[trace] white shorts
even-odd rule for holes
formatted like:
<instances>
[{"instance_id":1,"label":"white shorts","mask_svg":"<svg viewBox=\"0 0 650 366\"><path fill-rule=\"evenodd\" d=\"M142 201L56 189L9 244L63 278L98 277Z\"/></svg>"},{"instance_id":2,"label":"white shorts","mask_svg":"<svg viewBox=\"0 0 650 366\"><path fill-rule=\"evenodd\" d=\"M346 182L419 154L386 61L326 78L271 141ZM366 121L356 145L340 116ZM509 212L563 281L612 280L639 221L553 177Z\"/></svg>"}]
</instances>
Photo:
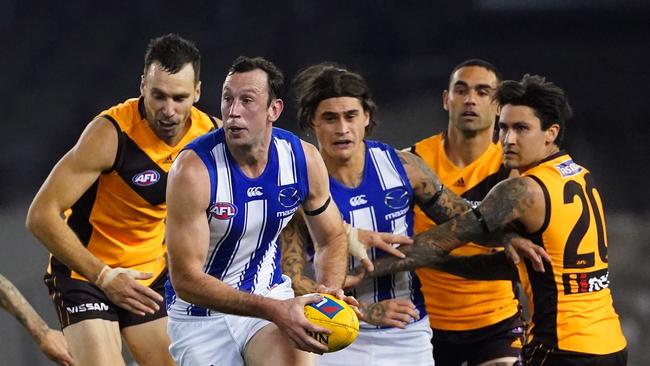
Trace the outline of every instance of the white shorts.
<instances>
[{"instance_id":1,"label":"white shorts","mask_svg":"<svg viewBox=\"0 0 650 366\"><path fill-rule=\"evenodd\" d=\"M170 352L176 363L185 366L204 366L209 365L244 366L243 352L247 344L254 335L264 327L270 324L266 319L240 316L222 313L218 313L210 317L176 318L169 316L168 321L167 331L171 339ZM287 299L295 297L291 286L291 280L283 275L284 282L272 289L263 296L278 299Z\"/></svg>"},{"instance_id":2,"label":"white shorts","mask_svg":"<svg viewBox=\"0 0 650 366\"><path fill-rule=\"evenodd\" d=\"M431 344L432 332L429 324L428 315L418 321L410 324L404 329L395 328L379 329L361 329L357 338L351 345L340 351L317 356L317 366L336 366L352 364L356 366L392 366L396 365L423 366L433 366L434 362L432 353L433 349Z\"/></svg>"}]
</instances>

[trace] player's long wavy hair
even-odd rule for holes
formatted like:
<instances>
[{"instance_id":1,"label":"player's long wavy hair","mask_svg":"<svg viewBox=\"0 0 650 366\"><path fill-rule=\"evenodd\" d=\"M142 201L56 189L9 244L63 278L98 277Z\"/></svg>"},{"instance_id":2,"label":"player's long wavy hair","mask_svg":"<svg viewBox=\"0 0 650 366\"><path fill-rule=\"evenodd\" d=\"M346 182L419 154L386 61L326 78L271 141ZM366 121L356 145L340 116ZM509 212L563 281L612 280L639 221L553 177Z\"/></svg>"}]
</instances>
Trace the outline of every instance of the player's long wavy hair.
<instances>
[{"instance_id":1,"label":"player's long wavy hair","mask_svg":"<svg viewBox=\"0 0 650 366\"><path fill-rule=\"evenodd\" d=\"M369 123L365 131L367 137L377 124L375 117L377 110L377 106L372 98L370 90L366 82L360 74L350 71L343 67L330 62L326 62L308 67L300 71L293 80L292 87L297 107L298 126L304 131L310 130L313 126L314 114L320 102L326 99L341 97L353 97L359 100L365 112L369 113Z\"/></svg>"}]
</instances>

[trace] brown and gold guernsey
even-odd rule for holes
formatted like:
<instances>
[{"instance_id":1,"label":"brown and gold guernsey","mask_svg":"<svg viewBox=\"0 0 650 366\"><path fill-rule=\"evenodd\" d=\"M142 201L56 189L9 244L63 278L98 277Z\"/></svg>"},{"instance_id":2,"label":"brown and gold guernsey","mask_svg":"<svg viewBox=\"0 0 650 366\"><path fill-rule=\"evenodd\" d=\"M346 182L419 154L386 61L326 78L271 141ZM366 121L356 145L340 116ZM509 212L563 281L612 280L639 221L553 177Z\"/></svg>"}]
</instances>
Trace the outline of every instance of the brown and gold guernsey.
<instances>
[{"instance_id":1,"label":"brown and gold guernsey","mask_svg":"<svg viewBox=\"0 0 650 366\"><path fill-rule=\"evenodd\" d=\"M184 146L195 138L215 128L217 121L194 107L191 112L191 126L179 144L173 147L160 140L145 120L144 104L141 98L133 98L102 112L98 115L108 119L118 131L118 149L113 167L108 171L102 173L98 179L66 213L68 224L91 253L112 267L129 268L144 272L151 272L155 275L149 280L140 281L145 285L150 285L166 267L166 247L164 241L166 209L165 195L167 174L174 160ZM81 275L71 270L55 258L51 257L48 272L61 276L67 276L77 279L86 280Z\"/></svg>"},{"instance_id":2,"label":"brown and gold guernsey","mask_svg":"<svg viewBox=\"0 0 650 366\"><path fill-rule=\"evenodd\" d=\"M618 316L613 307L611 294L609 289L607 244L606 229L601 197L588 170L574 162L566 152L558 152L522 174L535 180L543 189L546 205L545 221L542 228L531 236L532 241L544 247L552 259L552 265L546 264L546 273L535 272L528 261L519 266L520 277L529 299L532 322L529 340L543 343L560 350L600 355L609 354L622 350L626 345Z\"/></svg>"},{"instance_id":3,"label":"brown and gold guernsey","mask_svg":"<svg viewBox=\"0 0 650 366\"><path fill-rule=\"evenodd\" d=\"M515 315L518 311L518 303L514 295L512 281L481 281L471 280L431 269L418 269L417 274L421 281L427 311L431 327L438 330L453 331L473 330L492 325ZM464 168L458 168L449 161L443 146L444 134L438 134L416 143L411 150L425 161L436 173L445 186L474 205L480 203L492 187L508 176L508 172L502 165L502 150L500 144L493 142L480 158ZM429 229L435 225L417 206L415 210L414 227L416 234ZM469 255L490 253L491 249L471 243L451 252L455 255Z\"/></svg>"}]
</instances>

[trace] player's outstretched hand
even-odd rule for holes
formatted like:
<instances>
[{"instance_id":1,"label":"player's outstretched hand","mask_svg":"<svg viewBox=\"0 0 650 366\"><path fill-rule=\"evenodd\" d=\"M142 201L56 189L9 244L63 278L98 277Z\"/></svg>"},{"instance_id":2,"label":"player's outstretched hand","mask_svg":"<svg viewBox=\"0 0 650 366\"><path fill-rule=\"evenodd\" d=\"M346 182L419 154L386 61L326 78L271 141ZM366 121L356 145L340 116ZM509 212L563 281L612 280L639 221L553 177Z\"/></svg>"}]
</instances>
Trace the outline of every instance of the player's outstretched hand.
<instances>
[{"instance_id":1,"label":"player's outstretched hand","mask_svg":"<svg viewBox=\"0 0 650 366\"><path fill-rule=\"evenodd\" d=\"M163 300L162 296L150 288L140 284L136 280L150 279L154 275L151 273L145 273L130 269L119 268L112 268L105 266L102 270L95 283L107 296L113 303L135 314L144 316L147 313L152 314L158 311Z\"/></svg>"},{"instance_id":2,"label":"player's outstretched hand","mask_svg":"<svg viewBox=\"0 0 650 366\"><path fill-rule=\"evenodd\" d=\"M364 314L364 320L368 323L380 326L386 326L395 327L403 329L412 322L420 318L419 314L415 306L410 300L404 299L387 299L379 302L361 306Z\"/></svg>"},{"instance_id":3,"label":"player's outstretched hand","mask_svg":"<svg viewBox=\"0 0 650 366\"><path fill-rule=\"evenodd\" d=\"M531 262L534 269L538 272L545 272L543 260L551 264L551 259L545 249L540 246L535 244L529 240L517 235L513 233L510 233L505 236L506 240L505 246L506 254L516 266L519 262L521 256L528 258Z\"/></svg>"},{"instance_id":4,"label":"player's outstretched hand","mask_svg":"<svg viewBox=\"0 0 650 366\"><path fill-rule=\"evenodd\" d=\"M399 258L405 258L405 255L395 248L394 244L401 245L410 245L414 242L412 239L406 236L383 232L377 232L359 229L354 229L357 230L356 237L358 238L358 242L362 243L365 249L373 247L380 249ZM371 272L375 269L372 263L366 256L365 260L360 260L368 272ZM350 240L350 250L353 255L352 250L352 240Z\"/></svg>"},{"instance_id":5,"label":"player's outstretched hand","mask_svg":"<svg viewBox=\"0 0 650 366\"><path fill-rule=\"evenodd\" d=\"M74 366L73 358L69 351L67 342L63 334L59 331L48 329L40 339L38 340L40 348L47 357L58 365L63 366Z\"/></svg>"},{"instance_id":6,"label":"player's outstretched hand","mask_svg":"<svg viewBox=\"0 0 650 366\"><path fill-rule=\"evenodd\" d=\"M281 331L286 334L295 347L301 350L318 354L322 354L328 350L327 346L322 344L312 337L307 332L331 334L330 330L312 323L304 316L304 309L305 305L321 301L323 297L316 294L311 294L303 296L284 300L278 300L277 305L272 314L271 320L276 324Z\"/></svg>"}]
</instances>

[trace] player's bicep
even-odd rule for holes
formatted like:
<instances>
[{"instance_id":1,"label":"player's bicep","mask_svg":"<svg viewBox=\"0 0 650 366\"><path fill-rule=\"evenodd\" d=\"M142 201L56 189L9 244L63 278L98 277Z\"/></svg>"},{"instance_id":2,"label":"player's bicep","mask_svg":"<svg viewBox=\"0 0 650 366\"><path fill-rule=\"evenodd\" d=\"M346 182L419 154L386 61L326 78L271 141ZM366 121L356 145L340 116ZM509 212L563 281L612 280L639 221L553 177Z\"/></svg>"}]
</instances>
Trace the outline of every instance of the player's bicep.
<instances>
[{"instance_id":1,"label":"player's bicep","mask_svg":"<svg viewBox=\"0 0 650 366\"><path fill-rule=\"evenodd\" d=\"M488 228L492 231L504 228L509 224L517 221L524 222L531 219L530 214L537 211L538 207L542 207L542 212L545 205L542 190L532 179L525 177L516 177L504 180L495 186L487 195L478 208Z\"/></svg>"},{"instance_id":2,"label":"player's bicep","mask_svg":"<svg viewBox=\"0 0 650 366\"><path fill-rule=\"evenodd\" d=\"M309 193L302 205L303 210L309 214L310 212L315 213L319 212L319 210L323 210L328 199L330 199L329 180L326 166L320 154L313 145L303 142L302 145L304 150L307 163L307 168L309 189Z\"/></svg>"},{"instance_id":3,"label":"player's bicep","mask_svg":"<svg viewBox=\"0 0 650 366\"><path fill-rule=\"evenodd\" d=\"M86 128L73 148L65 154L52 170L32 203L46 209L51 208L61 212L71 207L88 189L98 178L102 172L111 168L114 162L117 151L117 130L105 119L100 117L92 121Z\"/></svg>"},{"instance_id":4,"label":"player's bicep","mask_svg":"<svg viewBox=\"0 0 650 366\"><path fill-rule=\"evenodd\" d=\"M442 223L466 211L470 206L468 202L446 188L442 183L435 172L418 156L407 151L398 151L397 153L406 171L408 177L413 189L415 201L427 216L437 223Z\"/></svg>"},{"instance_id":5,"label":"player's bicep","mask_svg":"<svg viewBox=\"0 0 650 366\"><path fill-rule=\"evenodd\" d=\"M178 280L197 271L201 271L206 258L209 241L209 226L206 214L210 198L210 181L206 167L197 155L192 151L184 151L177 158L168 175L166 196L167 208L166 235L172 278Z\"/></svg>"}]
</instances>

